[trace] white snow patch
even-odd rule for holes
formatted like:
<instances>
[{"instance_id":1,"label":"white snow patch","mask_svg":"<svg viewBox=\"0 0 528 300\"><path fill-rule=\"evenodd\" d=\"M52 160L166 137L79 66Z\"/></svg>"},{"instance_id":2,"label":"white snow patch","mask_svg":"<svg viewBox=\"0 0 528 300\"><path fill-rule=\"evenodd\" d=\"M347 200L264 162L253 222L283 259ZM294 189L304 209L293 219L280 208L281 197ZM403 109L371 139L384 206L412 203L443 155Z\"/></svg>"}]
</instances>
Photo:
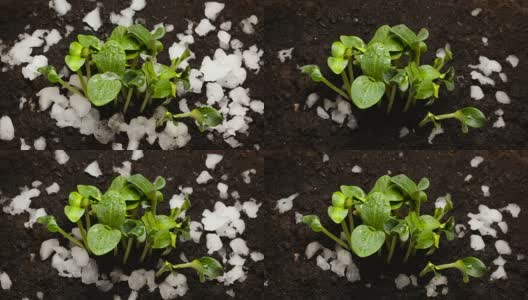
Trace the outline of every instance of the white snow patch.
<instances>
[{"instance_id":1,"label":"white snow patch","mask_svg":"<svg viewBox=\"0 0 528 300\"><path fill-rule=\"evenodd\" d=\"M102 175L99 165L97 161L94 161L88 165L85 169L84 172L96 178Z\"/></svg>"},{"instance_id":2,"label":"white snow patch","mask_svg":"<svg viewBox=\"0 0 528 300\"><path fill-rule=\"evenodd\" d=\"M277 200L277 203L275 209L278 209L281 214L286 212L292 209L293 205L293 200L296 199L299 195L299 193L294 193L296 194L291 195L288 197Z\"/></svg>"}]
</instances>

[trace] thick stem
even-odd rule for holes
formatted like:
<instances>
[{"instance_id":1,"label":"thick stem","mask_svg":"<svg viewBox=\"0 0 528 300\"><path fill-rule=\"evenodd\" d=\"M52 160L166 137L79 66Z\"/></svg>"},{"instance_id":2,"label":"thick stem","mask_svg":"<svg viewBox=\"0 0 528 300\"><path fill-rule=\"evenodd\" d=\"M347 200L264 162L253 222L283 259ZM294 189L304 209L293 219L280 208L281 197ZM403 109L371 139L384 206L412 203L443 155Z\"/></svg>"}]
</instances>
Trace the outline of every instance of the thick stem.
<instances>
[{"instance_id":1,"label":"thick stem","mask_svg":"<svg viewBox=\"0 0 528 300\"><path fill-rule=\"evenodd\" d=\"M192 262L188 262L190 263L186 263L175 265L171 265L171 269L175 269L190 268L188 267L192 268L194 267ZM156 272L155 276L157 277L161 275L165 270L162 268Z\"/></svg>"},{"instance_id":2,"label":"thick stem","mask_svg":"<svg viewBox=\"0 0 528 300\"><path fill-rule=\"evenodd\" d=\"M414 91L410 90L408 95L406 103L404 108L404 112L407 112L408 111L410 107L413 102L413 92Z\"/></svg>"},{"instance_id":3,"label":"thick stem","mask_svg":"<svg viewBox=\"0 0 528 300\"><path fill-rule=\"evenodd\" d=\"M344 91L337 87L326 79L327 78L323 78L322 81L324 83L330 88L343 97L348 100L350 100L350 98Z\"/></svg>"},{"instance_id":4,"label":"thick stem","mask_svg":"<svg viewBox=\"0 0 528 300\"><path fill-rule=\"evenodd\" d=\"M68 83L60 79L59 82L63 87L67 89L71 92L80 96L85 97L85 95L80 91L76 88L72 86Z\"/></svg>"},{"instance_id":5,"label":"thick stem","mask_svg":"<svg viewBox=\"0 0 528 300\"><path fill-rule=\"evenodd\" d=\"M89 213L88 209L85 213L86 228L88 229L91 228L91 222L89 214Z\"/></svg>"},{"instance_id":6,"label":"thick stem","mask_svg":"<svg viewBox=\"0 0 528 300\"><path fill-rule=\"evenodd\" d=\"M351 85L350 87L350 82L346 73L347 72L342 72L341 75L347 91L350 91Z\"/></svg>"},{"instance_id":7,"label":"thick stem","mask_svg":"<svg viewBox=\"0 0 528 300\"><path fill-rule=\"evenodd\" d=\"M390 114L392 110L393 105L396 93L397 87L397 85L392 85L392 86L389 97L389 102L387 108L387 114Z\"/></svg>"},{"instance_id":8,"label":"thick stem","mask_svg":"<svg viewBox=\"0 0 528 300\"><path fill-rule=\"evenodd\" d=\"M64 236L66 238L79 247L83 249L87 249L85 247L82 243L60 228L58 228L58 232Z\"/></svg>"},{"instance_id":9,"label":"thick stem","mask_svg":"<svg viewBox=\"0 0 528 300\"><path fill-rule=\"evenodd\" d=\"M123 264L127 264L126 263L128 260L129 256L133 243L134 240L133 237L129 237L128 240L124 256L123 260Z\"/></svg>"},{"instance_id":10,"label":"thick stem","mask_svg":"<svg viewBox=\"0 0 528 300\"><path fill-rule=\"evenodd\" d=\"M143 112L145 109L149 101L150 95L151 94L147 91L145 94L145 96L142 104L140 110L140 112Z\"/></svg>"},{"instance_id":11,"label":"thick stem","mask_svg":"<svg viewBox=\"0 0 528 300\"><path fill-rule=\"evenodd\" d=\"M351 208L350 207L348 215L349 227L350 232L352 233L353 229L354 231L355 224L354 226L353 213L353 209Z\"/></svg>"},{"instance_id":12,"label":"thick stem","mask_svg":"<svg viewBox=\"0 0 528 300\"><path fill-rule=\"evenodd\" d=\"M83 75L80 69L79 71L78 69L77 73L82 89L85 95L87 95L87 85Z\"/></svg>"},{"instance_id":13,"label":"thick stem","mask_svg":"<svg viewBox=\"0 0 528 300\"><path fill-rule=\"evenodd\" d=\"M323 227L322 232L325 234L336 242L344 248L348 250L350 250L350 248L345 242L328 231L324 228Z\"/></svg>"},{"instance_id":14,"label":"thick stem","mask_svg":"<svg viewBox=\"0 0 528 300\"><path fill-rule=\"evenodd\" d=\"M349 63L347 67L348 71L348 75L350 83L352 83L354 80L353 63L353 58L350 58L350 59Z\"/></svg>"},{"instance_id":15,"label":"thick stem","mask_svg":"<svg viewBox=\"0 0 528 300\"><path fill-rule=\"evenodd\" d=\"M350 232L346 223L346 221L342 221L344 222L341 222L344 234L345 234L347 242L349 243L347 244L351 244L351 237Z\"/></svg>"},{"instance_id":16,"label":"thick stem","mask_svg":"<svg viewBox=\"0 0 528 300\"><path fill-rule=\"evenodd\" d=\"M87 76L87 80L89 80L91 77L91 63L89 59L88 58L85 64L86 72Z\"/></svg>"},{"instance_id":17,"label":"thick stem","mask_svg":"<svg viewBox=\"0 0 528 300\"><path fill-rule=\"evenodd\" d=\"M77 222L77 225L80 231L83 242L83 243L87 248L87 238L86 234L87 234L85 229L81 221L79 219Z\"/></svg>"}]
</instances>

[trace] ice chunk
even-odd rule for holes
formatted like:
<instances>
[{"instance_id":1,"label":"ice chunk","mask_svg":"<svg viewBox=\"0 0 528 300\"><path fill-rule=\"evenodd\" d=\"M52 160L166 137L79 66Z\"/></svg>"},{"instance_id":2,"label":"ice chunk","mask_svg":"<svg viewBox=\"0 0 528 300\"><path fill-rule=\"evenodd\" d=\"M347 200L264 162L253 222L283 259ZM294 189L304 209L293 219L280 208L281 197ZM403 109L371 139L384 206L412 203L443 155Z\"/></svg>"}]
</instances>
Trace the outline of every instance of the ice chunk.
<instances>
[{"instance_id":1,"label":"ice chunk","mask_svg":"<svg viewBox=\"0 0 528 300\"><path fill-rule=\"evenodd\" d=\"M63 150L55 150L54 155L56 160L58 164L62 165L66 164L69 160L69 157L67 153Z\"/></svg>"},{"instance_id":2,"label":"ice chunk","mask_svg":"<svg viewBox=\"0 0 528 300\"><path fill-rule=\"evenodd\" d=\"M99 165L97 161L94 161L86 167L84 171L86 173L96 178L102 175Z\"/></svg>"},{"instance_id":3,"label":"ice chunk","mask_svg":"<svg viewBox=\"0 0 528 300\"><path fill-rule=\"evenodd\" d=\"M278 57L282 64L283 63L288 59L291 60L292 58L292 53L294 49L294 47L292 47L292 48L280 50L278 52Z\"/></svg>"},{"instance_id":4,"label":"ice chunk","mask_svg":"<svg viewBox=\"0 0 528 300\"><path fill-rule=\"evenodd\" d=\"M514 218L518 218L518 217L520 213L521 209L518 205L514 203L510 203L505 207L500 209L500 211L505 211L509 212L512 216Z\"/></svg>"},{"instance_id":5,"label":"ice chunk","mask_svg":"<svg viewBox=\"0 0 528 300\"><path fill-rule=\"evenodd\" d=\"M90 259L88 254L86 250L76 246L71 249L71 252L73 259L76 263L78 265L82 267L84 267L88 265Z\"/></svg>"},{"instance_id":6,"label":"ice chunk","mask_svg":"<svg viewBox=\"0 0 528 300\"><path fill-rule=\"evenodd\" d=\"M217 164L223 159L223 155L217 154L207 154L205 164L208 169L214 170Z\"/></svg>"},{"instance_id":7,"label":"ice chunk","mask_svg":"<svg viewBox=\"0 0 528 300\"><path fill-rule=\"evenodd\" d=\"M471 238L471 240L470 244L472 249L476 251L482 250L485 248L485 244L481 236L479 235L471 235L470 240Z\"/></svg>"},{"instance_id":8,"label":"ice chunk","mask_svg":"<svg viewBox=\"0 0 528 300\"><path fill-rule=\"evenodd\" d=\"M95 9L90 12L84 17L82 21L85 23L86 23L96 31L102 26L102 23L100 15L99 7L96 7Z\"/></svg>"},{"instance_id":9,"label":"ice chunk","mask_svg":"<svg viewBox=\"0 0 528 300\"><path fill-rule=\"evenodd\" d=\"M516 68L518 66L519 62L519 58L517 56L513 55L509 55L506 59L507 62L510 63L513 68Z\"/></svg>"},{"instance_id":10,"label":"ice chunk","mask_svg":"<svg viewBox=\"0 0 528 300\"><path fill-rule=\"evenodd\" d=\"M57 13L58 16L63 16L68 13L71 9L71 4L69 3L65 0L51 0L49 3L49 7L54 9Z\"/></svg>"},{"instance_id":11,"label":"ice chunk","mask_svg":"<svg viewBox=\"0 0 528 300\"><path fill-rule=\"evenodd\" d=\"M216 20L216 19L220 12L224 9L225 5L224 3L216 2L206 2L205 4L205 8L204 13L207 18L213 21Z\"/></svg>"},{"instance_id":12,"label":"ice chunk","mask_svg":"<svg viewBox=\"0 0 528 300\"><path fill-rule=\"evenodd\" d=\"M395 279L395 284L397 289L400 290L401 290L410 284L411 282L410 277L405 274L399 274Z\"/></svg>"},{"instance_id":13,"label":"ice chunk","mask_svg":"<svg viewBox=\"0 0 528 300\"><path fill-rule=\"evenodd\" d=\"M209 233L206 236L206 246L208 250L208 254L211 254L221 249L223 245L223 244L218 235L217 234Z\"/></svg>"},{"instance_id":14,"label":"ice chunk","mask_svg":"<svg viewBox=\"0 0 528 300\"><path fill-rule=\"evenodd\" d=\"M0 285L3 290L8 290L11 288L12 284L12 282L9 276L6 272L2 272L0 275Z\"/></svg>"},{"instance_id":15,"label":"ice chunk","mask_svg":"<svg viewBox=\"0 0 528 300\"><path fill-rule=\"evenodd\" d=\"M8 116L2 116L0 119L0 140L3 140L10 141L14 139L15 130L12 122L10 117Z\"/></svg>"},{"instance_id":16,"label":"ice chunk","mask_svg":"<svg viewBox=\"0 0 528 300\"><path fill-rule=\"evenodd\" d=\"M195 31L198 35L202 37L205 36L211 31L215 30L216 28L214 25L213 26L209 20L210 19L202 19L198 25L197 27L196 25Z\"/></svg>"},{"instance_id":17,"label":"ice chunk","mask_svg":"<svg viewBox=\"0 0 528 300\"><path fill-rule=\"evenodd\" d=\"M230 242L230 246L234 253L237 254L247 256L249 253L249 248L248 248L246 243L245 240L244 240L240 238L236 238Z\"/></svg>"},{"instance_id":18,"label":"ice chunk","mask_svg":"<svg viewBox=\"0 0 528 300\"><path fill-rule=\"evenodd\" d=\"M60 186L55 182L54 181L51 185L46 188L46 191L48 195L53 194L55 194L59 192L60 190Z\"/></svg>"},{"instance_id":19,"label":"ice chunk","mask_svg":"<svg viewBox=\"0 0 528 300\"><path fill-rule=\"evenodd\" d=\"M40 249L40 254L41 260L45 260L48 259L55 250L54 249L60 246L58 239L49 239L43 242L42 243Z\"/></svg>"},{"instance_id":20,"label":"ice chunk","mask_svg":"<svg viewBox=\"0 0 528 300\"><path fill-rule=\"evenodd\" d=\"M471 167L476 168L484 161L484 158L480 156L475 156L471 161L470 163Z\"/></svg>"},{"instance_id":21,"label":"ice chunk","mask_svg":"<svg viewBox=\"0 0 528 300\"><path fill-rule=\"evenodd\" d=\"M498 253L502 255L511 255L512 253L512 251L509 245L506 241L502 240L497 240L495 243L495 247Z\"/></svg>"},{"instance_id":22,"label":"ice chunk","mask_svg":"<svg viewBox=\"0 0 528 300\"><path fill-rule=\"evenodd\" d=\"M480 86L471 86L471 89L470 94L471 98L476 100L480 100L484 98L484 94Z\"/></svg>"},{"instance_id":23,"label":"ice chunk","mask_svg":"<svg viewBox=\"0 0 528 300\"><path fill-rule=\"evenodd\" d=\"M505 92L501 91L497 91L495 95L496 97L497 102L501 103L502 104L509 104L511 103L511 99L510 98Z\"/></svg>"},{"instance_id":24,"label":"ice chunk","mask_svg":"<svg viewBox=\"0 0 528 300\"><path fill-rule=\"evenodd\" d=\"M196 178L196 182L199 184L205 184L214 178L209 174L209 172L205 170L200 173L200 175Z\"/></svg>"},{"instance_id":25,"label":"ice chunk","mask_svg":"<svg viewBox=\"0 0 528 300\"><path fill-rule=\"evenodd\" d=\"M299 193L295 193L295 194L289 196L289 197L277 200L277 203L275 208L278 209L281 214L288 211L292 209L293 205L293 200L297 198L299 195Z\"/></svg>"}]
</instances>

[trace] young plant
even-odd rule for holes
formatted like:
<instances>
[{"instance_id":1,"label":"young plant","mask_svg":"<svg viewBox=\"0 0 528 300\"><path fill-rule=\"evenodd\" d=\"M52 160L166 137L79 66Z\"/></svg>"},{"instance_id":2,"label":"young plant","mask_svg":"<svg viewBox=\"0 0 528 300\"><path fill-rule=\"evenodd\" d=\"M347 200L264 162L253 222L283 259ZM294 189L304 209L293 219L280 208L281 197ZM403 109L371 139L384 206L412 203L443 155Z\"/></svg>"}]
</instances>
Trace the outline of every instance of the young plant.
<instances>
[{"instance_id":1,"label":"young plant","mask_svg":"<svg viewBox=\"0 0 528 300\"><path fill-rule=\"evenodd\" d=\"M487 271L486 266L478 259L474 257L468 257L451 263L439 265L434 265L433 263L429 262L425 268L420 272L419 276L422 277L430 272L434 272L435 276L439 275L439 271L446 269L452 268L457 269L462 273L464 283L469 282L469 277L479 278L485 275Z\"/></svg>"},{"instance_id":2,"label":"young plant","mask_svg":"<svg viewBox=\"0 0 528 300\"><path fill-rule=\"evenodd\" d=\"M360 109L367 109L377 104L381 105L383 98L387 103L387 113L391 112L396 99L403 99L406 94L405 111L416 104L418 100L426 101L426 105L430 105L438 99L441 86L445 86L448 91L453 91L455 74L454 67L444 68L448 62L452 60L452 53L449 46L445 47L443 56L436 58L433 65L421 64L421 57L428 49L425 42L429 36L429 32L424 27L416 34L404 24L394 26L382 25L367 44L357 36L341 36L339 41L334 42L331 47L331 54L327 59L327 65L334 75L340 75L342 79L342 85L336 85L326 79L317 65L307 65L302 68L302 72L309 75L313 81L323 83L344 98L350 100ZM450 115L437 116L435 126L440 126L439 121L448 118L456 118L462 121L465 131L469 127L481 128L485 125L485 117L477 108L467 108ZM472 111L473 122L467 122L463 116L468 109ZM356 78L354 69L360 69L361 73Z\"/></svg>"},{"instance_id":3,"label":"young plant","mask_svg":"<svg viewBox=\"0 0 528 300\"><path fill-rule=\"evenodd\" d=\"M350 251L359 257L367 257L376 253L381 254L386 252L386 262L390 264L396 247L406 249L403 261L407 262L410 256L421 250L427 255L434 253L440 246L441 236L445 234L446 240L453 240L455 236L454 231L455 221L452 216L447 219L446 214L454 207L449 194L445 198L444 205L435 209L433 215L423 214L421 210L422 204L429 198L425 192L430 184L428 178L422 178L417 184L404 174L394 176L385 175L379 178L372 189L367 193L361 188L357 186L341 186L339 191L333 193L330 206L327 211L329 217L335 223L341 225L342 231L339 235L333 234L322 225L318 216L314 215L303 216L303 222L311 227L313 231L323 233L332 239L342 247Z\"/></svg>"},{"instance_id":4,"label":"young plant","mask_svg":"<svg viewBox=\"0 0 528 300\"><path fill-rule=\"evenodd\" d=\"M101 256L113 251L116 257L121 252L123 265L127 263L134 244L138 247L143 247L140 257L140 262L144 262L155 250L160 251L162 255L168 255L176 246L176 242L179 236L185 240L190 238L189 230L190 218L185 216L184 212L190 208L190 202L187 198L180 207L172 208L169 215L158 214L158 205L165 199L161 190L167 185L164 177L158 177L152 182L140 174L129 176L119 176L114 179L104 194L96 186L78 185L76 191L70 193L68 203L64 208L64 212L67 218L79 228L81 240L76 239L58 226L54 216L45 216L38 219L39 223L46 225L49 231L59 233L76 245L97 256ZM204 277L213 278L222 275L224 269L214 258L204 257L187 264L174 266L174 269L188 267L196 269L202 281ZM161 269L166 270L166 266Z\"/></svg>"},{"instance_id":5,"label":"young plant","mask_svg":"<svg viewBox=\"0 0 528 300\"><path fill-rule=\"evenodd\" d=\"M77 41L70 43L69 52L65 58L65 62L69 69L77 74L81 90L62 80L53 66L40 67L39 72L45 75L51 83L57 83L71 92L86 98L95 106L105 106L112 102L116 105L122 102L124 114L126 113L132 99L142 99L140 110L141 112L156 99L162 100L165 105L176 97L178 87L188 88L190 67L180 68L181 63L191 55L189 50L184 51L181 56L172 60L170 66L158 62L157 55L163 51L164 47L160 40L165 34L164 27L158 27L155 31L151 32L142 25L137 24L128 27L118 26L113 30L109 38L104 42L91 35L77 35ZM173 120L188 117L194 118L202 130L206 127L214 127L222 123L223 119L221 114L212 107L202 107L192 111L190 115L182 114L174 115ZM214 118L207 117L214 113ZM209 114L204 116L204 110Z\"/></svg>"}]
</instances>

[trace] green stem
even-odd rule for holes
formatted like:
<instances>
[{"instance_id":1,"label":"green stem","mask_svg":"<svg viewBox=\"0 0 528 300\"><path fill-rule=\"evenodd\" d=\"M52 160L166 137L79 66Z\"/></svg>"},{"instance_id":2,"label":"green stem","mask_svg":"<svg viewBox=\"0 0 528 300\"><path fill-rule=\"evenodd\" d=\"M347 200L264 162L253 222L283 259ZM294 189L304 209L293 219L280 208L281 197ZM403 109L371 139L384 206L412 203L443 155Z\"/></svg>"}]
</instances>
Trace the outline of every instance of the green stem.
<instances>
[{"instance_id":1,"label":"green stem","mask_svg":"<svg viewBox=\"0 0 528 300\"><path fill-rule=\"evenodd\" d=\"M337 87L326 79L327 78L323 78L322 81L324 83L330 88L343 97L348 100L350 100L350 98L344 91Z\"/></svg>"},{"instance_id":2,"label":"green stem","mask_svg":"<svg viewBox=\"0 0 528 300\"><path fill-rule=\"evenodd\" d=\"M140 112L143 112L145 109L149 101L150 95L151 94L147 91L145 94L145 96L142 104L140 110Z\"/></svg>"},{"instance_id":3,"label":"green stem","mask_svg":"<svg viewBox=\"0 0 528 300\"><path fill-rule=\"evenodd\" d=\"M348 250L350 250L350 248L345 242L328 231L324 228L322 228L322 232L332 239L344 248Z\"/></svg>"},{"instance_id":4,"label":"green stem","mask_svg":"<svg viewBox=\"0 0 528 300\"><path fill-rule=\"evenodd\" d=\"M123 264L127 264L126 263L128 260L129 256L133 243L134 240L133 237L129 237L128 240L126 248L125 253L123 260Z\"/></svg>"},{"instance_id":5,"label":"green stem","mask_svg":"<svg viewBox=\"0 0 528 300\"><path fill-rule=\"evenodd\" d=\"M85 247L82 243L60 228L58 228L58 232L64 236L66 238L79 247L83 249L87 249Z\"/></svg>"},{"instance_id":6,"label":"green stem","mask_svg":"<svg viewBox=\"0 0 528 300\"><path fill-rule=\"evenodd\" d=\"M404 262L405 264L408 260L410 255L413 248L413 244L412 239L410 240L409 241L408 247L406 253L404 257Z\"/></svg>"},{"instance_id":7,"label":"green stem","mask_svg":"<svg viewBox=\"0 0 528 300\"><path fill-rule=\"evenodd\" d=\"M132 87L130 87L128 91L128 94L127 94L125 103L124 108L124 113L126 114L128 108L133 94L134 88Z\"/></svg>"},{"instance_id":8,"label":"green stem","mask_svg":"<svg viewBox=\"0 0 528 300\"><path fill-rule=\"evenodd\" d=\"M404 112L407 112L409 109L413 101L413 92L414 91L410 90L408 95L406 103L404 108Z\"/></svg>"},{"instance_id":9,"label":"green stem","mask_svg":"<svg viewBox=\"0 0 528 300\"><path fill-rule=\"evenodd\" d=\"M387 263L389 263L391 262L394 251L396 244L397 240L397 236L394 235L392 238L388 255L387 259Z\"/></svg>"},{"instance_id":10,"label":"green stem","mask_svg":"<svg viewBox=\"0 0 528 300\"><path fill-rule=\"evenodd\" d=\"M77 73L82 89L85 95L87 95L87 85L83 75L80 69L79 71L78 69Z\"/></svg>"},{"instance_id":11,"label":"green stem","mask_svg":"<svg viewBox=\"0 0 528 300\"><path fill-rule=\"evenodd\" d=\"M348 66L347 65L349 75L348 76L351 84L354 80L354 76L353 65L353 58L350 58L350 60Z\"/></svg>"},{"instance_id":12,"label":"green stem","mask_svg":"<svg viewBox=\"0 0 528 300\"><path fill-rule=\"evenodd\" d=\"M150 247L150 243L148 242L146 242L143 249L140 259L140 262L143 263L145 259Z\"/></svg>"},{"instance_id":13,"label":"green stem","mask_svg":"<svg viewBox=\"0 0 528 300\"><path fill-rule=\"evenodd\" d=\"M347 72L342 72L341 75L347 91L349 91L351 87L350 84L350 82L346 73Z\"/></svg>"},{"instance_id":14,"label":"green stem","mask_svg":"<svg viewBox=\"0 0 528 300\"><path fill-rule=\"evenodd\" d=\"M114 249L114 256L117 256L118 254L118 245L116 245L116 247Z\"/></svg>"},{"instance_id":15,"label":"green stem","mask_svg":"<svg viewBox=\"0 0 528 300\"><path fill-rule=\"evenodd\" d=\"M76 88L72 86L68 83L61 79L58 82L65 88L69 90L71 92L80 96L85 97L85 95L80 91Z\"/></svg>"},{"instance_id":16,"label":"green stem","mask_svg":"<svg viewBox=\"0 0 528 300\"><path fill-rule=\"evenodd\" d=\"M190 268L195 268L195 265L194 267L193 262L188 262L190 263L184 263L176 265L171 265L171 269L175 269ZM159 272L156 272L155 276L158 277L165 271L163 268L159 268L161 269L157 271Z\"/></svg>"},{"instance_id":17,"label":"green stem","mask_svg":"<svg viewBox=\"0 0 528 300\"><path fill-rule=\"evenodd\" d=\"M396 91L397 85L392 85L391 92L390 90L389 102L387 108L387 114L391 114L390 113L392 110L393 105L396 93Z\"/></svg>"},{"instance_id":18,"label":"green stem","mask_svg":"<svg viewBox=\"0 0 528 300\"><path fill-rule=\"evenodd\" d=\"M351 237L350 232L346 223L346 221L342 221L344 222L341 222L344 234L345 234L346 238L346 239L348 242L348 244L351 244Z\"/></svg>"},{"instance_id":19,"label":"green stem","mask_svg":"<svg viewBox=\"0 0 528 300\"><path fill-rule=\"evenodd\" d=\"M91 222L89 214L89 213L88 209L85 214L86 227L87 229L91 228Z\"/></svg>"},{"instance_id":20,"label":"green stem","mask_svg":"<svg viewBox=\"0 0 528 300\"><path fill-rule=\"evenodd\" d=\"M79 219L77 222L77 225L80 231L83 242L87 249L87 238L86 234L87 234L85 229L81 221Z\"/></svg>"}]
</instances>

